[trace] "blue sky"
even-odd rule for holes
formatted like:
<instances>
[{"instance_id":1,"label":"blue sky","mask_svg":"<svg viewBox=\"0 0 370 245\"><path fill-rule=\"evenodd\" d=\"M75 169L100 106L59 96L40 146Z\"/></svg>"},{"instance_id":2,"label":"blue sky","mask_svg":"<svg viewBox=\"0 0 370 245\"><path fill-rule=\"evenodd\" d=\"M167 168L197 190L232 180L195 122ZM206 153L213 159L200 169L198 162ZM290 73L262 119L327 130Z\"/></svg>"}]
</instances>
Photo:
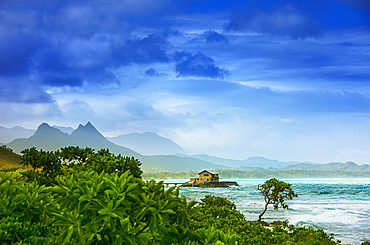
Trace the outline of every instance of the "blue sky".
<instances>
[{"instance_id":1,"label":"blue sky","mask_svg":"<svg viewBox=\"0 0 370 245\"><path fill-rule=\"evenodd\" d=\"M366 0L306 0L296 1L282 0L246 1L185 0L181 1L161 0L156 1L144 0L42 1L0 0L0 125L7 127L20 126L33 129L43 122L64 126L76 127L90 121L107 137L126 133L151 131L172 139L191 153L203 153L224 157L240 159L258 155L283 161L295 160L320 162L341 161L370 163L370 2Z\"/></svg>"}]
</instances>

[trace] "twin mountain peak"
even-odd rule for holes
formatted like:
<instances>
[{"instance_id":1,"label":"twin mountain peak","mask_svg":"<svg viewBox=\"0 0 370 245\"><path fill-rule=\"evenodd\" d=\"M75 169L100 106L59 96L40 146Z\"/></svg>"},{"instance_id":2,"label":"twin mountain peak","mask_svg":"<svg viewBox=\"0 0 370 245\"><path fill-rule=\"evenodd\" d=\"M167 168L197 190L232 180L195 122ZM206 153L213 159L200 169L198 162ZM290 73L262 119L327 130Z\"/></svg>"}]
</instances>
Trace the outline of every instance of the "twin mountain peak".
<instances>
[{"instance_id":1,"label":"twin mountain peak","mask_svg":"<svg viewBox=\"0 0 370 245\"><path fill-rule=\"evenodd\" d=\"M89 122L84 126L81 124L79 125L77 129L72 132L71 136L76 135L82 135L86 136L90 135L94 135L98 137L105 137ZM67 133L63 133L62 131L55 127L51 127L50 125L46 123L42 123L38 128L35 134L43 135L52 134L61 134L68 135Z\"/></svg>"},{"instance_id":2,"label":"twin mountain peak","mask_svg":"<svg viewBox=\"0 0 370 245\"><path fill-rule=\"evenodd\" d=\"M51 126L47 123L43 123L39 126L34 134L30 137L26 139L18 139L13 141L7 145L17 152L19 152L25 148L34 146L46 150L55 150L69 145L83 147L88 147L96 149L109 148L111 152L124 155L123 154L135 156L146 155L172 155L180 153L183 153L183 149L174 142L169 139L160 136L154 133L147 132L140 134L136 133L128 134L110 138L104 136L89 122L85 125L80 124L78 128L69 133L63 132L63 127Z\"/></svg>"}]
</instances>

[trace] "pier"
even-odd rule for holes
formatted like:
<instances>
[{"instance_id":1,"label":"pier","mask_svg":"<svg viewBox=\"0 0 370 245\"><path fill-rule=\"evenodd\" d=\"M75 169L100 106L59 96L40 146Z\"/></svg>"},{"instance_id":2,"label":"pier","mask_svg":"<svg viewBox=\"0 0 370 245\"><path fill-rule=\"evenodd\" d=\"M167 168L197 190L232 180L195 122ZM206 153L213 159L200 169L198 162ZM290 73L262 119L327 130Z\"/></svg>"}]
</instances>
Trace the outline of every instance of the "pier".
<instances>
[{"instance_id":1,"label":"pier","mask_svg":"<svg viewBox=\"0 0 370 245\"><path fill-rule=\"evenodd\" d=\"M175 187L178 185L181 187L190 187L209 188L226 188L232 186L238 186L240 185L236 182L226 181L222 181L218 182L214 182L196 183L187 182L183 183L170 183L172 182L165 183L167 182L163 183L168 187L170 185L174 185Z\"/></svg>"},{"instance_id":2,"label":"pier","mask_svg":"<svg viewBox=\"0 0 370 245\"><path fill-rule=\"evenodd\" d=\"M219 182L212 182L194 183L185 183L180 187L191 187L208 188L227 188L231 186L238 186L240 185L236 182L226 181L221 181Z\"/></svg>"},{"instance_id":3,"label":"pier","mask_svg":"<svg viewBox=\"0 0 370 245\"><path fill-rule=\"evenodd\" d=\"M164 184L168 187L170 185L175 185L175 186L179 185L183 185L185 183L171 183L166 182L162 183Z\"/></svg>"}]
</instances>

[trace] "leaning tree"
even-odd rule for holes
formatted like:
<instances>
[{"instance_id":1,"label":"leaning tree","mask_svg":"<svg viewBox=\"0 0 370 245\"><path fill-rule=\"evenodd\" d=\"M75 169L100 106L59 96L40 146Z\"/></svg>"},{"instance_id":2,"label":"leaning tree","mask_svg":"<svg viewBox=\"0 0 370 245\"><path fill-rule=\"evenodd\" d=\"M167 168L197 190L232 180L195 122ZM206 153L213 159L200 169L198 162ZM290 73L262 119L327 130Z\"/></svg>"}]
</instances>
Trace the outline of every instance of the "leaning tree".
<instances>
[{"instance_id":1,"label":"leaning tree","mask_svg":"<svg viewBox=\"0 0 370 245\"><path fill-rule=\"evenodd\" d=\"M258 185L258 189L264 197L265 203L265 207L263 211L259 216L258 222L259 221L261 221L262 217L265 213L267 210L269 204L273 205L274 209L274 210L278 210L279 208L288 209L288 204L285 203L285 200L292 200L294 196L295 197L298 197L298 193L297 195L292 189L290 183L287 183L283 181L281 181L275 178L271 178L273 179L267 180L264 184L260 185L262 186Z\"/></svg>"}]
</instances>

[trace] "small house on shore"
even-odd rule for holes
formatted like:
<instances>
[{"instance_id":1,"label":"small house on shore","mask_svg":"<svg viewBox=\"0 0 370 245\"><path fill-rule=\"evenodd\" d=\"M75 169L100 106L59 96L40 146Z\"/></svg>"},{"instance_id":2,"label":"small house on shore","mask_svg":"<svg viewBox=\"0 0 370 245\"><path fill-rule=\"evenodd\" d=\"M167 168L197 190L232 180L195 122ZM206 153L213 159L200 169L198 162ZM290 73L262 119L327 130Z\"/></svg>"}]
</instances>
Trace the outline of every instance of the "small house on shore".
<instances>
[{"instance_id":1,"label":"small house on shore","mask_svg":"<svg viewBox=\"0 0 370 245\"><path fill-rule=\"evenodd\" d=\"M196 178L190 178L190 182L198 184L199 183L220 182L219 181L219 175L217 173L213 173L207 170L204 170L198 173L200 175Z\"/></svg>"},{"instance_id":2,"label":"small house on shore","mask_svg":"<svg viewBox=\"0 0 370 245\"><path fill-rule=\"evenodd\" d=\"M219 181L219 177L218 173L211 172L207 170L202 171L198 173L199 176L194 178L190 178L190 181L182 184L181 187L192 187L211 188L216 188L234 186L240 186L236 183L238 182L223 181Z\"/></svg>"}]
</instances>

